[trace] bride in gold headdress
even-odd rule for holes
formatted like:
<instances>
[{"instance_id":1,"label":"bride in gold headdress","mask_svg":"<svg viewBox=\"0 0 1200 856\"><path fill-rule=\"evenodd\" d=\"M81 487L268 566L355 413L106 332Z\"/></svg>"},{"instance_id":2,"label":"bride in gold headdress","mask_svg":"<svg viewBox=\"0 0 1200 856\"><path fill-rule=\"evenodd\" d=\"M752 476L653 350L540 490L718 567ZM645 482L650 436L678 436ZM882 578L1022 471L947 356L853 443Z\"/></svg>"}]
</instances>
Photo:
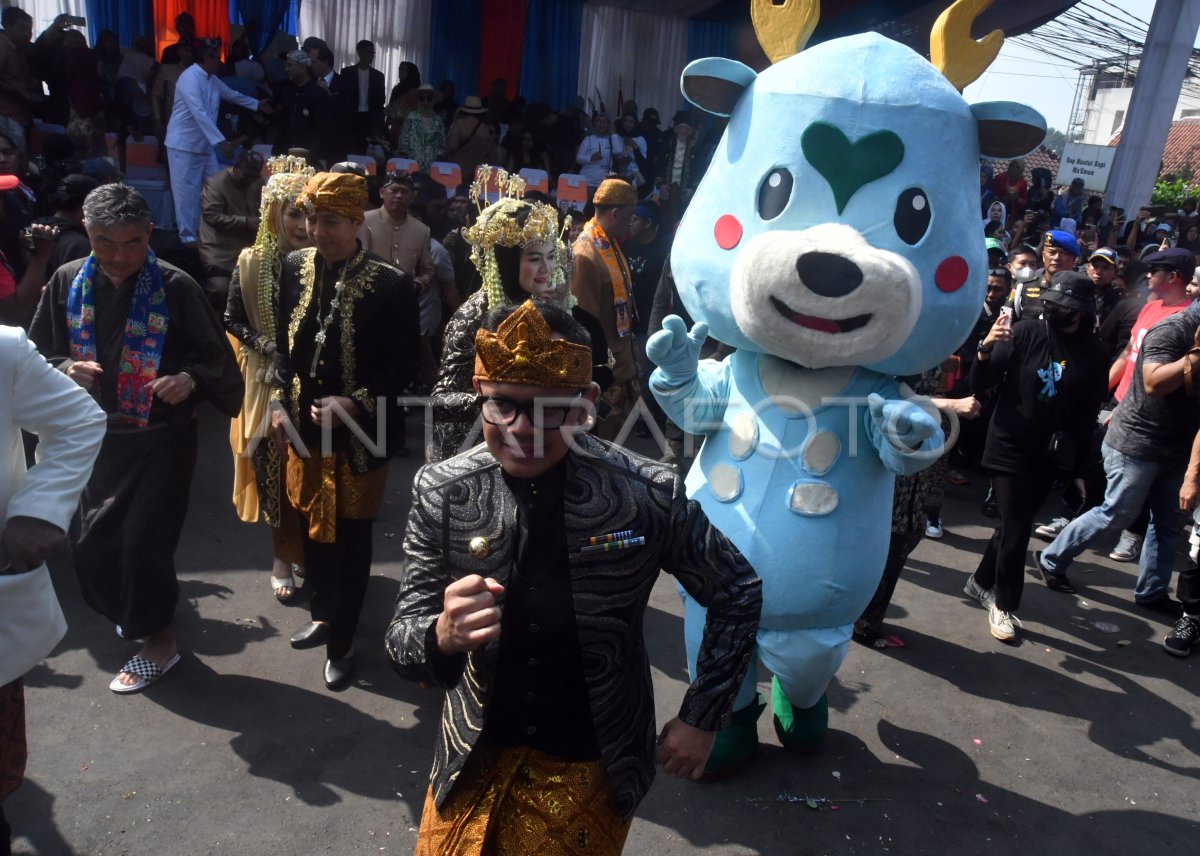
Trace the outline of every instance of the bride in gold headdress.
<instances>
[{"instance_id":1,"label":"bride in gold headdress","mask_svg":"<svg viewBox=\"0 0 1200 856\"><path fill-rule=\"evenodd\" d=\"M266 435L269 424L269 408L279 314L279 276L281 260L289 253L312 245L306 231L305 214L294 202L314 170L300 157L276 157L267 162L271 175L262 193L259 230L254 244L241 252L232 279L224 322L238 357L245 384L243 411L232 422L230 440L235 457L233 501L240 520L255 523L260 515L271 528L274 559L271 578L272 591L281 603L291 600L297 588L292 569L304 563L298 515L283 496L283 461Z\"/></svg>"},{"instance_id":2,"label":"bride in gold headdress","mask_svg":"<svg viewBox=\"0 0 1200 856\"><path fill-rule=\"evenodd\" d=\"M601 327L596 319L576 306L568 288L573 257L561 237L564 230L555 207L542 202L522 199L525 181L502 170L482 167L471 189L471 199L479 206L489 179L495 174L502 198L482 210L473 226L463 231L471 249L471 259L480 274L483 286L457 309L446 327L441 365L432 396L434 421L432 443L426 454L429 462L441 461L458 453L472 434L478 415L477 397L472 386L475 355L475 336L489 310L508 304L519 305L532 296L568 308L593 336L594 378L605 388L612 379L607 365L608 351Z\"/></svg>"}]
</instances>

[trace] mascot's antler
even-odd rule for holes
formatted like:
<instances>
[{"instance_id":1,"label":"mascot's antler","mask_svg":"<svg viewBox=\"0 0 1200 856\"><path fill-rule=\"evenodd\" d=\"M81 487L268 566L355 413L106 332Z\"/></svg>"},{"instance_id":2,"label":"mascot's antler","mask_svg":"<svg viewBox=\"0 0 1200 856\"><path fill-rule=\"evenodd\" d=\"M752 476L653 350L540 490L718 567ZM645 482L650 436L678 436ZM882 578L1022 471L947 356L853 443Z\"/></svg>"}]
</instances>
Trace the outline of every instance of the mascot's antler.
<instances>
[{"instance_id":1,"label":"mascot's antler","mask_svg":"<svg viewBox=\"0 0 1200 856\"><path fill-rule=\"evenodd\" d=\"M968 85L980 77L997 56L1004 40L1003 31L994 30L978 42L971 37L972 24L981 11L991 5L991 0L958 0L944 10L933 25L930 41L930 60L960 92Z\"/></svg>"},{"instance_id":2,"label":"mascot's antler","mask_svg":"<svg viewBox=\"0 0 1200 856\"><path fill-rule=\"evenodd\" d=\"M770 0L751 0L751 17L760 45L773 64L802 51L817 25L819 18L819 0L784 0L779 6Z\"/></svg>"}]
</instances>

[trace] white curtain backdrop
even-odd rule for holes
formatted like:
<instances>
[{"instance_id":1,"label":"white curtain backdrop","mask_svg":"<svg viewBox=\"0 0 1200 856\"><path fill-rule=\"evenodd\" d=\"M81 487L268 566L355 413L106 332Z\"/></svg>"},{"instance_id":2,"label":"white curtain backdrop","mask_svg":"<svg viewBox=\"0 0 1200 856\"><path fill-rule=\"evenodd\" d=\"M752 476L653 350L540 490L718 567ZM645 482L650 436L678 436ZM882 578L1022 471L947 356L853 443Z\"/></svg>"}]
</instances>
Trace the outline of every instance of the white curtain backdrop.
<instances>
[{"instance_id":1,"label":"white curtain backdrop","mask_svg":"<svg viewBox=\"0 0 1200 856\"><path fill-rule=\"evenodd\" d=\"M366 38L376 45L375 67L384 73L388 96L398 77L398 66L401 61L413 62L421 72L423 83L428 72L431 10L432 0L397 0L390 2L375 0L304 0L300 5L298 41L314 36L325 40L334 53L337 70L357 62L355 43Z\"/></svg>"},{"instance_id":2,"label":"white curtain backdrop","mask_svg":"<svg viewBox=\"0 0 1200 856\"><path fill-rule=\"evenodd\" d=\"M671 114L684 104L679 84L687 53L687 19L619 8L589 4L584 5L579 70L580 94L596 102L598 89L609 111L615 113L619 82L626 100L635 97L640 111L653 106L658 110L665 126L669 124Z\"/></svg>"},{"instance_id":3,"label":"white curtain backdrop","mask_svg":"<svg viewBox=\"0 0 1200 856\"><path fill-rule=\"evenodd\" d=\"M0 8L13 5L17 5L33 17L34 24L33 31L34 39L47 28L58 15L63 13L82 17L86 17L85 0L17 0L13 2L6 2L0 3ZM86 28L77 28L85 31L86 35Z\"/></svg>"}]
</instances>

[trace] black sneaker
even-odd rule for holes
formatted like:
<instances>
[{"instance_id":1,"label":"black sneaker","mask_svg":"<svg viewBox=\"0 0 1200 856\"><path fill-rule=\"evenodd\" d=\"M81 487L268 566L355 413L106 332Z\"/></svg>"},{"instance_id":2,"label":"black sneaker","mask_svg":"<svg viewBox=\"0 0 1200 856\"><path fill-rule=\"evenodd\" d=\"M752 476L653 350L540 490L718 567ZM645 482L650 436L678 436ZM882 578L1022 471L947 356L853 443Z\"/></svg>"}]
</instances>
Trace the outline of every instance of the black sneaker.
<instances>
[{"instance_id":1,"label":"black sneaker","mask_svg":"<svg viewBox=\"0 0 1200 856\"><path fill-rule=\"evenodd\" d=\"M1200 640L1200 619L1184 615L1177 621L1171 633L1164 638L1162 645L1167 653L1180 657L1185 657L1189 655L1190 651Z\"/></svg>"},{"instance_id":2,"label":"black sneaker","mask_svg":"<svg viewBox=\"0 0 1200 856\"><path fill-rule=\"evenodd\" d=\"M1179 601L1173 599L1165 592L1147 601L1135 601L1136 605L1144 609L1164 615L1174 620L1182 617L1183 604Z\"/></svg>"}]
</instances>

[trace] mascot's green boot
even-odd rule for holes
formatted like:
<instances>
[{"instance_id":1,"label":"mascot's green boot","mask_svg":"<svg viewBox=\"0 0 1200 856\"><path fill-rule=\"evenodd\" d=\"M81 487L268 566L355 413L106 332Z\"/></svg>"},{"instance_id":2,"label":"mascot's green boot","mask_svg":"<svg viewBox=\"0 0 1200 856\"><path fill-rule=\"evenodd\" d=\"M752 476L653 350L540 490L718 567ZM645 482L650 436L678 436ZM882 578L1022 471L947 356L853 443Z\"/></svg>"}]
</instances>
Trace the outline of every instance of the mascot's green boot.
<instances>
[{"instance_id":1,"label":"mascot's green boot","mask_svg":"<svg viewBox=\"0 0 1200 856\"><path fill-rule=\"evenodd\" d=\"M756 755L758 746L757 721L767 704L761 694L757 694L754 702L741 710L733 712L731 725L727 728L718 731L713 748L705 767L702 781L714 781L737 772L749 765Z\"/></svg>"},{"instance_id":2,"label":"mascot's green boot","mask_svg":"<svg viewBox=\"0 0 1200 856\"><path fill-rule=\"evenodd\" d=\"M823 694L813 706L805 709L796 709L787 698L777 678L772 678L772 701L774 726L779 739L786 748L806 750L812 749L822 741L828 728L828 708L827 695Z\"/></svg>"}]
</instances>

